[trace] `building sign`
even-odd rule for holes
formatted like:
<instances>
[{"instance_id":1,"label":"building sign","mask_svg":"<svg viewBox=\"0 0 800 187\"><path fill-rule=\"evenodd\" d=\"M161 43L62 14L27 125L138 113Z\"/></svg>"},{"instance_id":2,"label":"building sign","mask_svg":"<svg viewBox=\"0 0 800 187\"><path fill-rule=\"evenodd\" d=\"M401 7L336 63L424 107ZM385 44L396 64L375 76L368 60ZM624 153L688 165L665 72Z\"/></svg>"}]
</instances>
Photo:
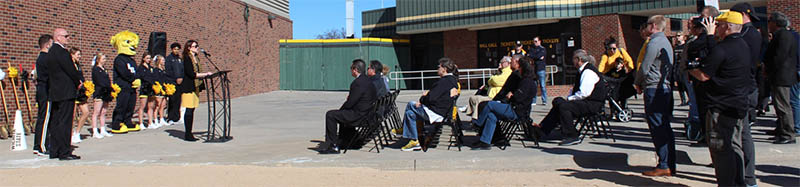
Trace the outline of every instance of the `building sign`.
<instances>
[{"instance_id":1,"label":"building sign","mask_svg":"<svg viewBox=\"0 0 800 187\"><path fill-rule=\"evenodd\" d=\"M543 44L556 44L560 42L560 38L551 38L547 39L542 39L542 46L547 46ZM479 44L479 48L494 48L498 47L498 42L493 42L491 43L483 43ZM515 47L515 45L516 41L502 41L504 42L499 42L499 46L502 47ZM520 40L521 43L525 46L533 46L534 44L532 39L530 40ZM574 40L573 43L574 45Z\"/></svg>"}]
</instances>

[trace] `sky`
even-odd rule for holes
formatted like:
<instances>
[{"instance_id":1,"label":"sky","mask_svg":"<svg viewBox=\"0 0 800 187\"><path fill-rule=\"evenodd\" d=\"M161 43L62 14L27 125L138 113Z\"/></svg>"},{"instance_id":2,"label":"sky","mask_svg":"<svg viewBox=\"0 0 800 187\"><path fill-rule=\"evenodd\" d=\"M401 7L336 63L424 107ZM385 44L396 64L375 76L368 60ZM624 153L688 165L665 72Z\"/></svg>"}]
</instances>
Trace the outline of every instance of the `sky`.
<instances>
[{"instance_id":1,"label":"sky","mask_svg":"<svg viewBox=\"0 0 800 187\"><path fill-rule=\"evenodd\" d=\"M293 39L314 39L317 35L329 30L344 28L346 24L346 15L345 0L290 0L290 18L293 22ZM368 10L380 9L383 1L383 7L386 8L395 6L395 0L358 0L354 0L354 31L356 39L361 37L361 12Z\"/></svg>"}]
</instances>

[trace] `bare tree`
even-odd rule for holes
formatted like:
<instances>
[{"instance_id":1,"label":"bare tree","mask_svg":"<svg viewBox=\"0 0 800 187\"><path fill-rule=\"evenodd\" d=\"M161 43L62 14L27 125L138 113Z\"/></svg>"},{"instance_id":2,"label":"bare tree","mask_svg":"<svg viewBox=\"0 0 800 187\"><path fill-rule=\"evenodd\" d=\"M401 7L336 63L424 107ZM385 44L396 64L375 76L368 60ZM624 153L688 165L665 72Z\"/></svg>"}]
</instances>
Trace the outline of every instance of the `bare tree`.
<instances>
[{"instance_id":1,"label":"bare tree","mask_svg":"<svg viewBox=\"0 0 800 187\"><path fill-rule=\"evenodd\" d=\"M321 34L316 35L316 39L339 39L346 38L346 32L344 27L343 27L339 29L331 29Z\"/></svg>"}]
</instances>

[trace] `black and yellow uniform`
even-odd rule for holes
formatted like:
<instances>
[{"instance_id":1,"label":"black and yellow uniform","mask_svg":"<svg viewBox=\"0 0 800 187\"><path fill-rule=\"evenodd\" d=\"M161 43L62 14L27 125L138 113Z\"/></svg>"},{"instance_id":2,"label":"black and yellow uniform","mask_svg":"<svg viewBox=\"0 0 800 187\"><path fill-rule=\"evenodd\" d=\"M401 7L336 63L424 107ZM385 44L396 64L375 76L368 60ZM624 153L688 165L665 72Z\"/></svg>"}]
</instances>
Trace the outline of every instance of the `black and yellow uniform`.
<instances>
[{"instance_id":1,"label":"black and yellow uniform","mask_svg":"<svg viewBox=\"0 0 800 187\"><path fill-rule=\"evenodd\" d=\"M99 99L105 102L109 102L113 100L111 94L113 91L111 85L111 81L109 78L108 74L104 68L100 66L94 66L92 69L92 80L95 85L95 91L93 94L93 99Z\"/></svg>"},{"instance_id":2,"label":"black and yellow uniform","mask_svg":"<svg viewBox=\"0 0 800 187\"><path fill-rule=\"evenodd\" d=\"M85 87L81 87L78 91L77 98L75 102L77 104L82 104L87 102L88 100L88 96L85 94L87 90L86 89ZM81 73L80 80L80 82L85 82L85 79L82 73L83 72L81 66L76 62L74 63L75 67L77 70L77 71Z\"/></svg>"},{"instance_id":3,"label":"black and yellow uniform","mask_svg":"<svg viewBox=\"0 0 800 187\"><path fill-rule=\"evenodd\" d=\"M48 100L48 82L47 53L41 51L36 61L37 76L36 81L36 101L38 106L38 110L35 131L35 136L33 150L41 152L47 152L50 142L47 132L50 114L50 103Z\"/></svg>"},{"instance_id":4,"label":"black and yellow uniform","mask_svg":"<svg viewBox=\"0 0 800 187\"><path fill-rule=\"evenodd\" d=\"M48 126L47 131L51 133L50 148L50 158L67 158L73 156L70 139L71 135L71 129L73 122L73 112L76 100L81 79L81 73L76 69L68 51L60 43L56 43L51 48L47 56L48 72L48 94L51 102L52 118Z\"/></svg>"},{"instance_id":5,"label":"black and yellow uniform","mask_svg":"<svg viewBox=\"0 0 800 187\"><path fill-rule=\"evenodd\" d=\"M116 105L112 114L112 132L117 133L122 133L127 132L128 128L136 128L137 126L132 122L132 118L136 101L135 90L132 86L135 79L136 70L135 69L135 62L132 56L120 54L114 59L113 72L114 83L122 89L116 99ZM124 130L121 130L121 124L126 123Z\"/></svg>"},{"instance_id":6,"label":"black and yellow uniform","mask_svg":"<svg viewBox=\"0 0 800 187\"><path fill-rule=\"evenodd\" d=\"M139 90L139 96L140 98L144 98L148 97L155 96L155 92L152 88L153 84L154 84L155 78L153 74L154 68L151 66L143 63L143 64L137 67L137 69L136 78L141 80L141 86Z\"/></svg>"},{"instance_id":7,"label":"black and yellow uniform","mask_svg":"<svg viewBox=\"0 0 800 187\"><path fill-rule=\"evenodd\" d=\"M165 73L165 71L159 68L153 68L152 71L151 76L153 77L153 81L154 83L157 82L161 84L162 90L160 93L155 93L155 97L156 96L162 97L166 95L164 92L165 90L164 86L166 83L170 83Z\"/></svg>"}]
</instances>

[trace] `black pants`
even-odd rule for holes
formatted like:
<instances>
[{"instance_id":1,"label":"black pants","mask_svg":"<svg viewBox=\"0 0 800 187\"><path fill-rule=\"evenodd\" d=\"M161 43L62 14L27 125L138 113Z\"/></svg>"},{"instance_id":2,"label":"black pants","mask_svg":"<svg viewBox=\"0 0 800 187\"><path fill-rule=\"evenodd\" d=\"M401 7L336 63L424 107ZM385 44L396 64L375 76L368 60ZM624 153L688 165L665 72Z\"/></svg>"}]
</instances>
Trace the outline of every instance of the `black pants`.
<instances>
[{"instance_id":1,"label":"black pants","mask_svg":"<svg viewBox=\"0 0 800 187\"><path fill-rule=\"evenodd\" d=\"M561 97L552 100L553 107L550 111L540 123L545 134L549 134L557 125L561 125L562 135L569 138L574 138L580 135L573 122L574 118L591 114L598 111L593 110L601 107L604 103L583 100L569 101Z\"/></svg>"},{"instance_id":2,"label":"black pants","mask_svg":"<svg viewBox=\"0 0 800 187\"><path fill-rule=\"evenodd\" d=\"M181 116L180 115L181 95L183 95L179 93L176 93L168 97L168 110L167 108L168 116L166 120L176 122L174 121L179 121Z\"/></svg>"},{"instance_id":3,"label":"black pants","mask_svg":"<svg viewBox=\"0 0 800 187\"><path fill-rule=\"evenodd\" d=\"M52 112L47 131L50 132L50 153L50 158L56 158L70 155L72 154L71 143L71 132L73 120L73 112L75 104L75 99L69 99L71 100L57 101L52 102L51 108Z\"/></svg>"},{"instance_id":4,"label":"black pants","mask_svg":"<svg viewBox=\"0 0 800 187\"><path fill-rule=\"evenodd\" d=\"M196 108L186 108L185 114L184 117L185 134L185 138L186 137L192 136L193 120L193 116L195 109Z\"/></svg>"},{"instance_id":5,"label":"black pants","mask_svg":"<svg viewBox=\"0 0 800 187\"><path fill-rule=\"evenodd\" d=\"M38 111L35 129L34 141L33 150L36 151L47 152L50 143L50 139L48 137L48 126L50 115L51 106L50 102L45 100L37 101L38 105Z\"/></svg>"},{"instance_id":6,"label":"black pants","mask_svg":"<svg viewBox=\"0 0 800 187\"><path fill-rule=\"evenodd\" d=\"M353 128L356 122L363 118L363 116L358 114L358 112L350 110L331 110L326 113L325 121L326 119L326 129L325 134L326 138L325 143L329 145L338 146L340 147L345 145L341 145L342 142L339 142L338 131L338 125L342 125L341 129L348 128Z\"/></svg>"},{"instance_id":7,"label":"black pants","mask_svg":"<svg viewBox=\"0 0 800 187\"><path fill-rule=\"evenodd\" d=\"M125 123L127 127L132 128L136 125L132 121L132 117L134 112L134 108L136 103L136 98L135 91L131 90L124 90L119 93L117 98L116 105L112 114L112 129L116 130L120 130L120 124Z\"/></svg>"}]
</instances>

